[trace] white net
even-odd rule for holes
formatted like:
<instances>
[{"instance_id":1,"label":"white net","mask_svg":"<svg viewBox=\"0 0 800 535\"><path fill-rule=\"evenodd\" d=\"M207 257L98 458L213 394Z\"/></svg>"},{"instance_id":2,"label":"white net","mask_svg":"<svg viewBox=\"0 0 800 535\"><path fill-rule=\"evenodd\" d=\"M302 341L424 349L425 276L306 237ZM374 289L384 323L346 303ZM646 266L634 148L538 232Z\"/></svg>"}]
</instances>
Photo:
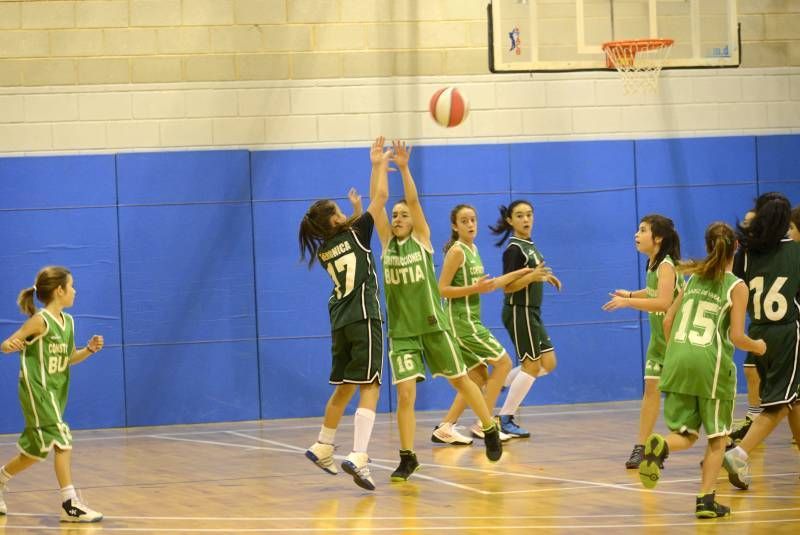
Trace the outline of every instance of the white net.
<instances>
[{"instance_id":1,"label":"white net","mask_svg":"<svg viewBox=\"0 0 800 535\"><path fill-rule=\"evenodd\" d=\"M644 39L640 40L608 42L603 45L603 49L607 57L607 65L614 68L620 73L623 83L623 87L626 94L650 93L657 94L659 90L658 80L659 74L670 51L673 43L672 39Z\"/></svg>"}]
</instances>

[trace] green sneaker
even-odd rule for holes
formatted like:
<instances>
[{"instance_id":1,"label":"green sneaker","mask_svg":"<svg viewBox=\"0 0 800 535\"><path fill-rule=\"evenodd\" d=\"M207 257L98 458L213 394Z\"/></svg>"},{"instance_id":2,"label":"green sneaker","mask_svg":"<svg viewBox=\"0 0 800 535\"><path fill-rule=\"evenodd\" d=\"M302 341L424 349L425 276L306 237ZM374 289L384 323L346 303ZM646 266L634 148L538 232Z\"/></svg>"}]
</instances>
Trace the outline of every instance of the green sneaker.
<instances>
[{"instance_id":1,"label":"green sneaker","mask_svg":"<svg viewBox=\"0 0 800 535\"><path fill-rule=\"evenodd\" d=\"M649 436L645 442L644 458L639 467L639 476L642 483L645 488L654 488L657 484L660 477L660 473L664 461L668 456L668 446L663 436L654 433Z\"/></svg>"},{"instance_id":2,"label":"green sneaker","mask_svg":"<svg viewBox=\"0 0 800 535\"><path fill-rule=\"evenodd\" d=\"M699 519L708 519L729 516L731 512L730 508L715 501L715 492L712 493L696 497L696 517Z\"/></svg>"}]
</instances>

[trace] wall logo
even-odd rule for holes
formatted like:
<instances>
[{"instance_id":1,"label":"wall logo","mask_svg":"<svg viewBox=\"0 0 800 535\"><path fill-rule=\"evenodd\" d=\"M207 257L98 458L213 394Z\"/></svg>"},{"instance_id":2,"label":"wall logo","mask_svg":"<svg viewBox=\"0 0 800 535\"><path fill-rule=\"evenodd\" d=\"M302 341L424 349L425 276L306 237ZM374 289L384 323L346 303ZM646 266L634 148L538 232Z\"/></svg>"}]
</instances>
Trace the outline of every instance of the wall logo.
<instances>
[{"instance_id":1,"label":"wall logo","mask_svg":"<svg viewBox=\"0 0 800 535\"><path fill-rule=\"evenodd\" d=\"M521 55L521 48L520 31L518 26L515 26L509 34L508 34L511 41L511 47L508 51L514 51L516 55Z\"/></svg>"}]
</instances>

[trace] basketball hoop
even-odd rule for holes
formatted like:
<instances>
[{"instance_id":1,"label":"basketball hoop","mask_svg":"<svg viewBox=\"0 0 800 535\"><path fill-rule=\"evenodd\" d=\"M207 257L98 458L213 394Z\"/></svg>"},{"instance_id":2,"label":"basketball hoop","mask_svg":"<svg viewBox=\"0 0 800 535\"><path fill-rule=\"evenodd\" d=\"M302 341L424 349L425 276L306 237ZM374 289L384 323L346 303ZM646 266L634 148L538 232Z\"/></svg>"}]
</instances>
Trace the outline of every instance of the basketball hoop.
<instances>
[{"instance_id":1,"label":"basketball hoop","mask_svg":"<svg viewBox=\"0 0 800 535\"><path fill-rule=\"evenodd\" d=\"M638 40L614 41L604 43L602 47L606 55L606 63L608 68L614 68L621 74L625 94L648 93L658 93L658 77L674 41L670 39L640 39Z\"/></svg>"}]
</instances>

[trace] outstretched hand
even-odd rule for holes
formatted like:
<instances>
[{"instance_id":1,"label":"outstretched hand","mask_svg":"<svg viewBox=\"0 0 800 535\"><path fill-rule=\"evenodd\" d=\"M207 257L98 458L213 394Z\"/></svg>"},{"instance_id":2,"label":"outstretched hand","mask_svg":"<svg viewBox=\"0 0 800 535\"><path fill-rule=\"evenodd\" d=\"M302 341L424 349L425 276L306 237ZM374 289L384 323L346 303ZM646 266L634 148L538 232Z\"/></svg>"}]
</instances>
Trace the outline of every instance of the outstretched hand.
<instances>
[{"instance_id":1,"label":"outstretched hand","mask_svg":"<svg viewBox=\"0 0 800 535\"><path fill-rule=\"evenodd\" d=\"M392 160L399 168L407 168L412 147L404 141L395 140L392 142L393 148L393 155Z\"/></svg>"},{"instance_id":2,"label":"outstretched hand","mask_svg":"<svg viewBox=\"0 0 800 535\"><path fill-rule=\"evenodd\" d=\"M556 288L557 291L561 291L562 285L561 281L554 275L551 273L546 280L549 283Z\"/></svg>"},{"instance_id":3,"label":"outstretched hand","mask_svg":"<svg viewBox=\"0 0 800 535\"><path fill-rule=\"evenodd\" d=\"M388 167L389 163L392 159L393 154L392 149L384 149L385 138L383 136L379 136L372 144L370 150L370 159L373 167L379 167L384 166Z\"/></svg>"},{"instance_id":4,"label":"outstretched hand","mask_svg":"<svg viewBox=\"0 0 800 535\"><path fill-rule=\"evenodd\" d=\"M483 294L491 292L496 289L495 279L490 277L487 273L478 279L473 283L474 288L476 289L478 293Z\"/></svg>"},{"instance_id":5,"label":"outstretched hand","mask_svg":"<svg viewBox=\"0 0 800 535\"><path fill-rule=\"evenodd\" d=\"M614 292L608 294L613 298L603 305L602 309L606 311L612 311L628 307L629 305L627 298L617 294L618 293Z\"/></svg>"},{"instance_id":6,"label":"outstretched hand","mask_svg":"<svg viewBox=\"0 0 800 535\"><path fill-rule=\"evenodd\" d=\"M21 351L25 349L25 342L18 338L9 338L6 342L4 352L14 352Z\"/></svg>"},{"instance_id":7,"label":"outstretched hand","mask_svg":"<svg viewBox=\"0 0 800 535\"><path fill-rule=\"evenodd\" d=\"M357 190L353 186L348 192L348 198L355 211L362 206L362 200L360 195Z\"/></svg>"}]
</instances>

